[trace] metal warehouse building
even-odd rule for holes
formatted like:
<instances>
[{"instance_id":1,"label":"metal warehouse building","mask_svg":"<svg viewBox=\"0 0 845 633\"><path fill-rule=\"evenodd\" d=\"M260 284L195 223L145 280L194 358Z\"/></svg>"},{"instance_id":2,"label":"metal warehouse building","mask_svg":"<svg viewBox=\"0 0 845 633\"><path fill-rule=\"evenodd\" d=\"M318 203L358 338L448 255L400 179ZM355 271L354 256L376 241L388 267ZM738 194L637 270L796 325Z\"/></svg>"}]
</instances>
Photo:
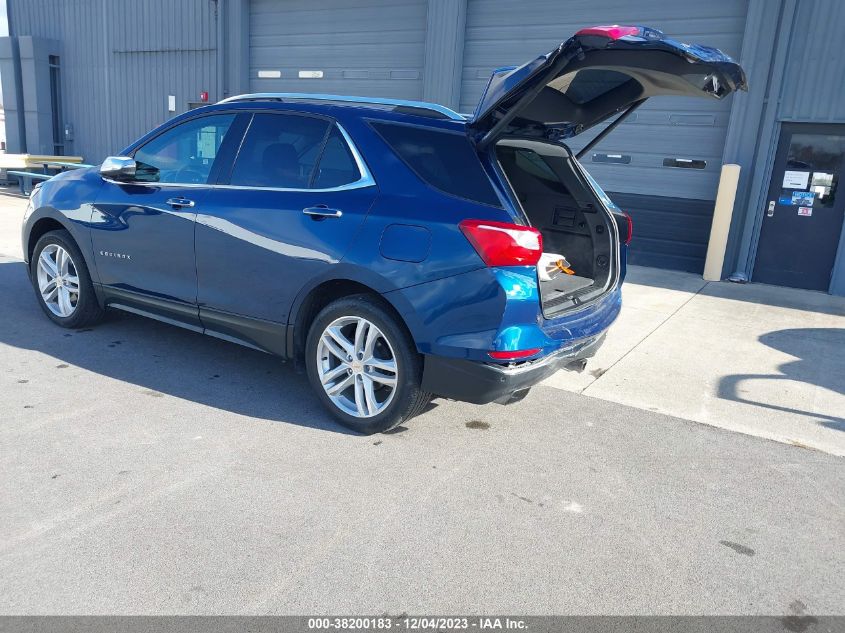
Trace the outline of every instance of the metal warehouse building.
<instances>
[{"instance_id":1,"label":"metal warehouse building","mask_svg":"<svg viewBox=\"0 0 845 633\"><path fill-rule=\"evenodd\" d=\"M845 193L836 191L845 169L845 60L840 41L845 28L845 2L839 0L362 0L7 0L10 36L0 39L0 61L9 152L78 155L94 164L168 118L202 103L245 92L297 92L347 94L433 101L471 113L493 68L521 63L547 51L585 25L620 23L651 25L680 40L715 46L743 62L751 90L724 100L659 98L647 102L584 158L590 172L636 221L631 263L702 272L722 163L738 163L741 170L723 275L845 294L845 242L842 223Z\"/></svg>"}]
</instances>

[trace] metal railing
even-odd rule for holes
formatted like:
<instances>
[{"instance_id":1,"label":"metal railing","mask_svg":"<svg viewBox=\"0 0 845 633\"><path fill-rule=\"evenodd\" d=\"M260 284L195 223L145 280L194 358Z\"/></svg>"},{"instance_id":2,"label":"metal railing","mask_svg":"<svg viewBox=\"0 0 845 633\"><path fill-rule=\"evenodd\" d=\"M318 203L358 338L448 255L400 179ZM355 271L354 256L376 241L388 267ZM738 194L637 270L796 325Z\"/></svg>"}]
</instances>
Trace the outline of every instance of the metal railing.
<instances>
[{"instance_id":1,"label":"metal railing","mask_svg":"<svg viewBox=\"0 0 845 633\"><path fill-rule=\"evenodd\" d=\"M53 177L57 173L49 173L50 169L58 168L58 173L71 169L88 168L94 166L89 164L79 163L72 163L61 161L38 161L42 168L41 172L32 172L13 170L7 170L5 174L17 177L20 193L27 196L32 192L33 186L32 187L33 180L39 180L44 181Z\"/></svg>"}]
</instances>

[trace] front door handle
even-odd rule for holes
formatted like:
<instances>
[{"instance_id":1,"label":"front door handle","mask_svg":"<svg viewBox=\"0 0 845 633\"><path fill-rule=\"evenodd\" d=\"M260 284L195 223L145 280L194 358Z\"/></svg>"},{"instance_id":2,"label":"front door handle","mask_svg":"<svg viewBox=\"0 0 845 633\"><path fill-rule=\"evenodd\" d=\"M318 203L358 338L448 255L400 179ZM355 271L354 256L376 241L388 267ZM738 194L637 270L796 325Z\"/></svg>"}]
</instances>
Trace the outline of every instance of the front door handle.
<instances>
[{"instance_id":1,"label":"front door handle","mask_svg":"<svg viewBox=\"0 0 845 633\"><path fill-rule=\"evenodd\" d=\"M174 197L166 200L166 204L167 204L175 208L183 208L185 207L189 208L195 205L194 201L185 198L179 197Z\"/></svg>"},{"instance_id":2,"label":"front door handle","mask_svg":"<svg viewBox=\"0 0 845 633\"><path fill-rule=\"evenodd\" d=\"M325 218L338 218L342 216L342 212L340 209L330 208L326 205L317 205L315 206L303 208L303 213L316 219Z\"/></svg>"}]
</instances>

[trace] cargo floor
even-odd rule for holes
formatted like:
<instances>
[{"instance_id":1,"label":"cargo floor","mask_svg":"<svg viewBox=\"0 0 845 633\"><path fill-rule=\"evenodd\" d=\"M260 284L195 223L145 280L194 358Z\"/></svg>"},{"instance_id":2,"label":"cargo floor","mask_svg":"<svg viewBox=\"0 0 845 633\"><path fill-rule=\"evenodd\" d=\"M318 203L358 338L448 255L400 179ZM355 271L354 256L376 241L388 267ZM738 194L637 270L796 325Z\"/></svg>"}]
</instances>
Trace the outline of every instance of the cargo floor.
<instances>
[{"instance_id":1,"label":"cargo floor","mask_svg":"<svg viewBox=\"0 0 845 633\"><path fill-rule=\"evenodd\" d=\"M594 279L575 275L560 275L548 281L540 281L540 293L544 309L555 307L565 303L568 296L590 286L594 283Z\"/></svg>"}]
</instances>

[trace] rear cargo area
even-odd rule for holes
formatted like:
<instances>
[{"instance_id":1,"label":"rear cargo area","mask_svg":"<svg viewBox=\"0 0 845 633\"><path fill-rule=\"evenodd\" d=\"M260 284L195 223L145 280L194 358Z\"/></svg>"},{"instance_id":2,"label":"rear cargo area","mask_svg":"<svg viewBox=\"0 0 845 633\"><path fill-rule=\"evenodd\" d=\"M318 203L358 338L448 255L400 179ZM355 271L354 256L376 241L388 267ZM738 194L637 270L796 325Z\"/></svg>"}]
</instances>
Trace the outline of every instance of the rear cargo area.
<instances>
[{"instance_id":1,"label":"rear cargo area","mask_svg":"<svg viewBox=\"0 0 845 633\"><path fill-rule=\"evenodd\" d=\"M544 252L562 256L569 265L566 270L554 269L550 280L539 279L544 315L548 318L592 300L609 290L615 281L618 249L612 217L564 145L521 139L505 139L496 144L497 158L513 192L530 224L542 232Z\"/></svg>"}]
</instances>

